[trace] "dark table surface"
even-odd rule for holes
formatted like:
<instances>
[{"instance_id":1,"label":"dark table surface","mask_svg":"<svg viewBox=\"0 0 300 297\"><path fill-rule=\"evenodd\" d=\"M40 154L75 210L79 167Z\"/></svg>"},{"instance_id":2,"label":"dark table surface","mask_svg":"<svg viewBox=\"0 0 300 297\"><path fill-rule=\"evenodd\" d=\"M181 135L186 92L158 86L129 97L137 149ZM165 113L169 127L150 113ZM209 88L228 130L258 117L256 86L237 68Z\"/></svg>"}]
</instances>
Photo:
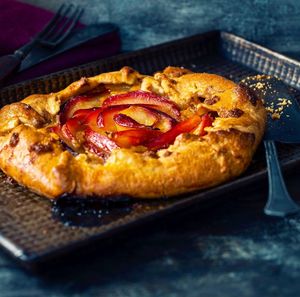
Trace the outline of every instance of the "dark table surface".
<instances>
[{"instance_id":1,"label":"dark table surface","mask_svg":"<svg viewBox=\"0 0 300 297\"><path fill-rule=\"evenodd\" d=\"M57 297L64 296L199 296L300 296L300 214L284 219L266 217L262 212L267 194L267 180L262 183L235 193L224 193L224 201L203 209L194 209L142 226L94 248L84 249L66 258L53 261L35 271L26 271L1 250L0 254L0 297L45 296ZM184 9L181 13L181 18L169 25L169 34L163 24L157 25L150 24L150 28L162 29L161 34L148 28L143 33L143 26L135 23L136 19L123 17L128 29L122 29L122 36L126 51L140 47L157 43L198 32L194 26L190 31L186 23L180 21L189 12L195 16L192 4L196 1L183 1ZM252 31L250 38L282 51L290 51L292 55L297 55L296 46L299 41L299 36L288 34L274 33L277 27L283 23L281 18L276 25L269 11L260 11L263 17L270 17L270 34L266 33L267 27L261 28L265 35ZM103 21L119 19L115 16L121 13L116 1L100 1L81 1L92 13L92 6L105 17ZM300 201L299 179L300 169L296 168L285 175L291 194ZM295 1L286 1L284 13L296 14L300 7ZM222 1L212 1L212 7L217 8L216 12L217 16L228 9ZM251 9L249 15L239 9L238 16L245 22L254 16ZM237 21L227 19L224 24L234 31ZM44 3L44 7L53 8L61 0ZM201 15L205 20L210 12L210 8L206 5ZM127 7L123 6L124 10L133 8L135 1L129 1ZM259 9L270 1L256 1ZM154 9L150 1L145 1L144 8ZM201 31L214 28L209 24L201 27ZM179 25L185 28L177 34L174 32ZM175 0L169 9L175 9L179 2ZM237 27L237 33L249 37L241 31L243 27ZM27 0L43 6L43 1ZM292 30L296 31L294 22L291 17ZM245 1L248 10L251 1ZM277 36L272 40L272 34ZM213 22L212 15L209 20ZM162 7L167 10L166 5Z\"/></svg>"}]
</instances>

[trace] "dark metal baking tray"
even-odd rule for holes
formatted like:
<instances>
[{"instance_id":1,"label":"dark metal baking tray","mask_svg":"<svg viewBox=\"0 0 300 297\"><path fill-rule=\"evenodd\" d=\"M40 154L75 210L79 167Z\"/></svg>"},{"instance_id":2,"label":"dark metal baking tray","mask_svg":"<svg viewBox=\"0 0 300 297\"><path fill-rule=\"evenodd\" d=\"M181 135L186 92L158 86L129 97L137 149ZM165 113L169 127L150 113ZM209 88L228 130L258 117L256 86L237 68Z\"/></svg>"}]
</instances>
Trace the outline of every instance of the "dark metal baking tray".
<instances>
[{"instance_id":1,"label":"dark metal baking tray","mask_svg":"<svg viewBox=\"0 0 300 297\"><path fill-rule=\"evenodd\" d=\"M0 245L15 258L28 265L39 263L57 255L69 252L80 246L86 245L112 236L117 233L146 221L195 205L200 206L206 201L212 201L218 198L222 199L225 193L248 186L259 181L265 182L266 169L263 149L259 148L250 167L242 176L228 183L209 189L175 197L168 200L162 199L155 201L132 201L124 197L110 201L98 201L63 198L54 204L47 199L43 198L12 182L1 173L0 178ZM2 105L19 100L33 93L45 93L57 91L83 76L91 76L102 72L116 70L127 64L143 73L151 74L169 65L183 66L195 71L216 73L237 81L249 75L264 73L278 76L294 89L296 98L300 96L300 63L229 33L213 31L145 49L120 55L62 71L29 81L7 87L0 91L0 104ZM281 164L286 168L294 167L300 163L300 145L278 145Z\"/></svg>"}]
</instances>

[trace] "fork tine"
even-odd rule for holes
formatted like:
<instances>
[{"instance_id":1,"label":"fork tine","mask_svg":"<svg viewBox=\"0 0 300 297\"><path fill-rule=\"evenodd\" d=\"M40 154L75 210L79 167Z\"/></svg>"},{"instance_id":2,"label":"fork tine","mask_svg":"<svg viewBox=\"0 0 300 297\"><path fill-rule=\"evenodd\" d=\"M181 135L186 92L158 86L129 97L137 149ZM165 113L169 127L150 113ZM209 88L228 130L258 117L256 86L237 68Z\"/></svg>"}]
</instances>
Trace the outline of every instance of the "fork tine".
<instances>
[{"instance_id":1,"label":"fork tine","mask_svg":"<svg viewBox=\"0 0 300 297\"><path fill-rule=\"evenodd\" d=\"M48 41L51 43L51 42L55 43L59 43L66 37L76 24L76 23L80 16L82 12L82 9L78 8L75 8L75 9L72 13L65 21L61 27L55 32L54 33Z\"/></svg>"},{"instance_id":2,"label":"fork tine","mask_svg":"<svg viewBox=\"0 0 300 297\"><path fill-rule=\"evenodd\" d=\"M65 4L61 5L64 6L60 11L57 15L57 16L55 20L46 32L40 36L38 37L41 39L49 39L53 38L50 36L57 31L55 30L60 27L59 26L62 22L63 24L64 19L67 15L71 9L71 8L75 5L71 4L67 6Z\"/></svg>"},{"instance_id":3,"label":"fork tine","mask_svg":"<svg viewBox=\"0 0 300 297\"><path fill-rule=\"evenodd\" d=\"M74 17L72 22L69 27L59 39L55 41L55 44L58 44L64 40L69 34L75 26L77 22L82 14L84 10L82 8L78 8L77 10L77 14Z\"/></svg>"},{"instance_id":4,"label":"fork tine","mask_svg":"<svg viewBox=\"0 0 300 297\"><path fill-rule=\"evenodd\" d=\"M46 37L54 33L56 38L60 36L54 32L59 29L60 25L67 29L67 25L64 25L63 21L66 19L68 20L67 15L69 11L74 5L68 5L62 4L56 13L52 18L39 33L34 36L31 41L21 47L15 51L15 55L23 59L24 59L36 44L38 43L42 44L46 46L53 47L57 45L67 37L76 24L76 23L84 10L82 9L75 9L75 13L72 14L73 21L70 24L69 20L68 23L70 26L62 35L60 38L53 42L47 42Z\"/></svg>"},{"instance_id":5,"label":"fork tine","mask_svg":"<svg viewBox=\"0 0 300 297\"><path fill-rule=\"evenodd\" d=\"M35 38L39 38L45 34L47 34L49 30L51 30L52 27L57 21L60 17L61 13L64 9L66 5L64 4L62 4L59 8L55 15L54 15L50 21L35 37Z\"/></svg>"}]
</instances>

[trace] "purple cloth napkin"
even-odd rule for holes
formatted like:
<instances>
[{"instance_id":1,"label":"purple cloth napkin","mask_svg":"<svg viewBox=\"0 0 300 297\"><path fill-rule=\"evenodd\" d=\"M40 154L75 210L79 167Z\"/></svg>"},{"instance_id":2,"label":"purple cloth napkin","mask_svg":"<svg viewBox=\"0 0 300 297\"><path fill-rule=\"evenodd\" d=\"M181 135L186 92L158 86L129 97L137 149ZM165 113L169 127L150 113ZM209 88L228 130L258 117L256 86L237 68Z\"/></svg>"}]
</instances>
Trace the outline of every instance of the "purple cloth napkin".
<instances>
[{"instance_id":1,"label":"purple cloth napkin","mask_svg":"<svg viewBox=\"0 0 300 297\"><path fill-rule=\"evenodd\" d=\"M13 0L0 0L0 55L9 54L29 41L33 36L39 32L52 17L53 13L44 9ZM38 64L26 70L16 74L6 82L6 85L18 82L74 66L86 63L119 53L121 45L119 35L116 31L87 42L80 46L58 55L48 60ZM78 23L76 28L84 28L83 24Z\"/></svg>"},{"instance_id":2,"label":"purple cloth napkin","mask_svg":"<svg viewBox=\"0 0 300 297\"><path fill-rule=\"evenodd\" d=\"M25 3L18 2L14 0L1 0L0 3L0 46L1 44L0 53L2 55L12 53L16 48L20 47L29 41L31 37L38 33L45 24L50 20L54 13Z\"/></svg>"}]
</instances>

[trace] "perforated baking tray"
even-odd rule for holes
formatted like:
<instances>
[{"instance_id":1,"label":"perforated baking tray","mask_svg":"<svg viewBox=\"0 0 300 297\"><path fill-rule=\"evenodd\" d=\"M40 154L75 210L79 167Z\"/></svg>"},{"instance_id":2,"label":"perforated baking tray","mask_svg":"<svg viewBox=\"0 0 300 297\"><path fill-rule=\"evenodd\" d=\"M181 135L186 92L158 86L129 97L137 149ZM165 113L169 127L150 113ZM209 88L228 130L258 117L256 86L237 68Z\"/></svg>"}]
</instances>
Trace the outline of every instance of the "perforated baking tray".
<instances>
[{"instance_id":1,"label":"perforated baking tray","mask_svg":"<svg viewBox=\"0 0 300 297\"><path fill-rule=\"evenodd\" d=\"M109 237L125 229L138 225L147 220L189 207L196 204L201 206L206 201L211 201L222 197L224 193L238 189L265 178L266 174L266 168L263 149L259 149L251 165L245 174L235 180L208 190L191 193L167 200L149 201L132 201L125 197L119 197L110 201L99 201L63 198L54 203L29 191L13 182L0 173L0 244L14 257L25 263L30 265L73 250L78 247ZM202 34L102 60L69 69L36 79L7 87L0 91L0 104L4 105L21 99L33 93L45 93L57 91L83 76L92 76L102 72L117 70L123 66L128 65L143 73L150 74L169 65L182 66L194 71L218 73L237 82L247 76L259 73L264 73L278 76L295 89L295 96L300 98L300 63L229 33L215 31ZM288 169L300 163L300 145L278 145L281 164Z\"/></svg>"}]
</instances>

